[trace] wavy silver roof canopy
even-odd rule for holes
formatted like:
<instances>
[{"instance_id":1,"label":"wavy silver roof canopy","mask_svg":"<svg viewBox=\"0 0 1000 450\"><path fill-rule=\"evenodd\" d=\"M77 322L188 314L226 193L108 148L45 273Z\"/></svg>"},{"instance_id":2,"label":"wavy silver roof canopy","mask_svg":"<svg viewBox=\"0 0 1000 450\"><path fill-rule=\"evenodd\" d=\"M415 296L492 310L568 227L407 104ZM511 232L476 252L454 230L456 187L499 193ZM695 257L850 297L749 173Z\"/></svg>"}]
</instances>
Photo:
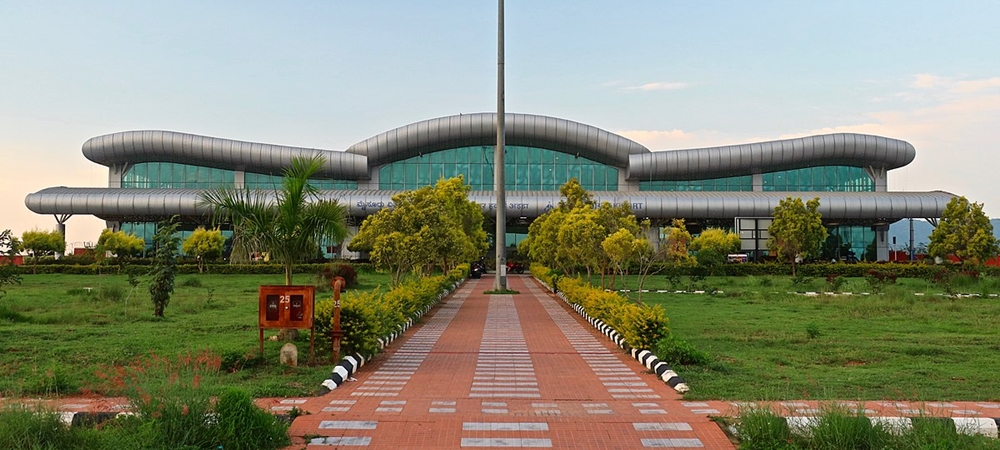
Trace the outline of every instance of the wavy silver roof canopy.
<instances>
[{"instance_id":1,"label":"wavy silver roof canopy","mask_svg":"<svg viewBox=\"0 0 1000 450\"><path fill-rule=\"evenodd\" d=\"M369 178L367 160L362 156L345 152L248 142L167 131L147 130L120 132L91 138L83 146L83 154L92 161L107 166L129 163L152 162L170 162L226 169L239 169L260 173L282 173L294 157L311 157L318 154L324 157L324 166L319 175L336 179L353 180Z\"/></svg>"},{"instance_id":2,"label":"wavy silver roof canopy","mask_svg":"<svg viewBox=\"0 0 1000 450\"><path fill-rule=\"evenodd\" d=\"M820 197L820 212L825 220L882 220L891 221L911 217L938 217L954 195L943 191L920 192L637 192L593 192L593 198L600 202L607 201L615 204L630 203L636 216L658 218L729 219L736 217L769 217L777 203L789 196ZM210 209L199 205L201 189L58 188L45 189L27 196L24 203L32 211L41 214L86 214L108 219L163 217L176 214L189 217L210 215ZM322 197L345 204L352 216L366 216L391 205L391 196L401 191L359 190L322 191ZM560 202L559 191L512 191L507 194L507 212L510 217L536 218ZM483 205L484 212L495 215L495 194L489 191L471 192L469 198Z\"/></svg>"},{"instance_id":3,"label":"wavy silver roof canopy","mask_svg":"<svg viewBox=\"0 0 1000 450\"><path fill-rule=\"evenodd\" d=\"M625 169L628 181L705 179L825 165L845 165L889 170L903 166L914 160L915 148L905 141L858 134L836 134L720 147L652 152L638 143L595 127L552 117L507 113L507 144L523 145L576 154L588 159ZM480 113L425 120L379 134L354 145L344 152L246 142L165 131L130 131L96 137L84 143L84 154L91 160L107 166L159 161L277 174L296 156L324 155L327 163L321 176L339 179L366 180L370 171L380 165L431 152L465 146L495 144L494 113ZM721 219L770 216L780 200L788 196L808 198L820 196L822 217L832 221L889 221L910 217L939 217L954 195L942 192L675 192L623 191L593 193L596 200L631 204L639 217ZM197 205L202 190L176 189L60 188L47 188L24 198L27 207L38 214L88 214L111 220L154 220L175 214L191 217L207 215L208 210ZM391 205L391 196L398 191L366 190L323 191L323 195L346 204L353 216L364 216ZM559 202L559 191L539 192L508 191L507 210L509 216L535 218ZM489 214L496 213L493 192L474 192L469 195Z\"/></svg>"},{"instance_id":4,"label":"wavy silver roof canopy","mask_svg":"<svg viewBox=\"0 0 1000 450\"><path fill-rule=\"evenodd\" d=\"M443 117L417 122L382 133L353 145L347 149L348 153L366 155L370 166L376 166L442 150L471 146L491 146L496 144L496 113L475 113ZM628 167L630 155L650 152L647 148L629 139L592 126L554 117L515 113L505 113L505 140L507 145L538 147L576 155L605 164L623 168Z\"/></svg>"},{"instance_id":5,"label":"wavy silver roof canopy","mask_svg":"<svg viewBox=\"0 0 1000 450\"><path fill-rule=\"evenodd\" d=\"M666 180L689 180L727 177L827 165L838 165L894 169L910 163L915 157L915 148L905 141L877 136L848 133L840 133L800 138L716 147L661 151L630 155L627 177L629 181Z\"/></svg>"},{"instance_id":6,"label":"wavy silver roof canopy","mask_svg":"<svg viewBox=\"0 0 1000 450\"><path fill-rule=\"evenodd\" d=\"M876 136L843 133L729 146L651 152L638 143L598 128L558 118L526 114L508 113L507 142L511 145L533 146L572 154L627 170L628 181L708 179L825 165L843 165L892 169L906 165L915 158L914 147L905 141ZM495 113L478 113L426 120L385 132L355 144L345 152L257 143L166 131L128 131L95 137L84 143L83 152L87 158L105 166L156 161L171 162L262 173L280 173L294 157L323 156L326 162L320 176L346 180L367 180L370 168L427 153L466 146L495 144Z\"/></svg>"}]
</instances>

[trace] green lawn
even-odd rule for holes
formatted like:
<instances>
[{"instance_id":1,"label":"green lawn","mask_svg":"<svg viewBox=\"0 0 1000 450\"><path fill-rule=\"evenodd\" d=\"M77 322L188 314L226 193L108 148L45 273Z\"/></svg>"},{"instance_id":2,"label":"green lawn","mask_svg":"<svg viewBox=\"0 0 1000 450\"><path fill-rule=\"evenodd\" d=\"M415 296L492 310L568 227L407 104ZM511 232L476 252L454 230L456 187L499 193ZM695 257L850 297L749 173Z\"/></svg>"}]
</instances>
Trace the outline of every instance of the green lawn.
<instances>
[{"instance_id":1,"label":"green lawn","mask_svg":"<svg viewBox=\"0 0 1000 450\"><path fill-rule=\"evenodd\" d=\"M317 339L317 366L308 368L309 331L304 329L298 341L300 367L290 368L277 365L280 342L265 341L265 358L258 359L257 286L263 284L283 284L283 275L179 275L174 293L163 319L154 319L146 280L129 296L130 287L124 275L26 275L21 285L9 286L0 304L0 395L74 394L86 390L99 390L102 384L95 373L110 366L131 364L136 358L149 358L150 352L173 359L182 354L200 354L207 350L221 358L223 372L202 380L205 387L216 393L229 386L240 386L255 396L292 396L313 394L332 367L329 346ZM363 273L359 275L360 289L373 289L378 285L389 286L388 276ZM294 282L309 284L315 282L312 275L296 274ZM327 291L317 293L317 301L333 295ZM266 330L265 336L276 334L277 330Z\"/></svg>"},{"instance_id":2,"label":"green lawn","mask_svg":"<svg viewBox=\"0 0 1000 450\"><path fill-rule=\"evenodd\" d=\"M674 334L710 356L707 365L674 367L693 387L689 399L803 399L1000 400L995 373L1000 369L1000 299L993 297L955 299L934 294L942 289L922 280L905 280L881 288L882 294L863 296L802 296L788 291L830 291L824 279L811 279L793 285L788 277L758 277L667 280L658 275L646 287L721 290L721 295L644 293L644 301L664 305ZM266 341L264 360L257 359L257 285L282 283L282 275L185 275L178 278L176 291L163 319L154 319L145 281L130 297L126 276L28 275L21 286L11 286L0 304L0 395L71 394L102 387L96 373L114 365L126 365L153 352L166 357L208 351L221 357L223 367L239 369L204 378L203 385L215 392L229 386L240 386L257 396L292 396L313 394L332 368L326 344L317 345L318 367L287 368L277 365L279 342ZM997 280L990 279L961 282L962 292L999 293ZM360 273L361 290L388 285L388 276ZM846 279L838 291L876 291L863 279ZM308 331L297 342L303 363L308 357ZM313 283L311 275L297 274L298 283ZM916 297L913 291L926 291L930 294Z\"/></svg>"},{"instance_id":3,"label":"green lawn","mask_svg":"<svg viewBox=\"0 0 1000 450\"><path fill-rule=\"evenodd\" d=\"M825 280L810 280L811 288L791 284L788 277L710 278L694 282L686 279L681 281L703 289L724 291L714 295L645 293L642 300L664 306L674 335L709 355L708 365L674 367L692 388L686 399L774 400L783 399L871 399L1000 401L1000 383L995 375L1000 368L1000 300L996 297L952 298L933 293L942 290L922 280L900 280L898 284L882 286L880 294L843 296L808 296L787 293L791 291L828 291ZM963 290L982 294L996 293L997 280L987 279L976 282L966 281ZM840 291L876 291L862 279L846 280ZM662 275L650 285L654 289L668 287ZM930 291L929 295L917 296L914 292Z\"/></svg>"}]
</instances>

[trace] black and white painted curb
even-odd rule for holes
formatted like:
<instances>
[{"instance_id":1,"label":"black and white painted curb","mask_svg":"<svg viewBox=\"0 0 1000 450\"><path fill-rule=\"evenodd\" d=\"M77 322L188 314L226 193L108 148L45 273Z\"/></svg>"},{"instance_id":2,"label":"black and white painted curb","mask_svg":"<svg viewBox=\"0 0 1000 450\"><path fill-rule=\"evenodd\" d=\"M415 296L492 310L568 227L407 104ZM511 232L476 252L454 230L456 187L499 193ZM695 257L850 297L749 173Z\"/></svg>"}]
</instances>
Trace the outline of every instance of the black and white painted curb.
<instances>
[{"instance_id":1,"label":"black and white painted curb","mask_svg":"<svg viewBox=\"0 0 1000 450\"><path fill-rule=\"evenodd\" d=\"M652 352L648 350L631 348L619 333L599 319L593 318L587 314L581 306L569 302L563 293L559 292L555 294L568 304L597 329L623 349L629 352L631 356L653 372L663 381L679 393L686 393L691 389L680 376L670 368L668 364L662 361ZM549 286L539 279L535 278L541 284L552 290Z\"/></svg>"},{"instance_id":2,"label":"black and white painted curb","mask_svg":"<svg viewBox=\"0 0 1000 450\"><path fill-rule=\"evenodd\" d=\"M721 290L662 290L664 289L655 290L641 289L643 290L622 289L614 290L606 289L605 292L609 292L630 293L634 292L641 293L659 293L682 294L705 295L721 295L726 293ZM808 296L862 296L879 295L878 293L864 292L834 291L787 291L786 294ZM914 292L914 296L940 296L952 298L995 298L1000 297L1000 294L994 293L985 294L975 293L954 293L956 294ZM771 291L770 294L780 294L780 292L775 291ZM759 291L750 291L756 294L762 293Z\"/></svg>"},{"instance_id":3,"label":"black and white painted curb","mask_svg":"<svg viewBox=\"0 0 1000 450\"><path fill-rule=\"evenodd\" d=\"M368 359L361 355L357 354L345 356L333 369L329 378L322 382L320 396L328 393L348 381L353 380L352 376L363 366ZM408 329L412 327L415 321L427 313L437 302L435 302L419 312L415 317L410 319L396 331L387 336L377 339L380 345L380 349L384 349L394 341L404 334ZM447 289L438 295L438 302L445 297L458 288L465 281L463 280L454 284L451 289Z\"/></svg>"},{"instance_id":4,"label":"black and white painted curb","mask_svg":"<svg viewBox=\"0 0 1000 450\"><path fill-rule=\"evenodd\" d=\"M951 422L958 433L968 435L980 435L992 438L998 438L998 429L1000 429L1000 418L959 417L866 417L873 426L880 425L891 433L900 434L913 429L913 420L923 420L947 422ZM784 418L790 431L801 436L810 436L812 429L820 422L818 417L789 416ZM734 427L730 427L730 432L738 436Z\"/></svg>"}]
</instances>

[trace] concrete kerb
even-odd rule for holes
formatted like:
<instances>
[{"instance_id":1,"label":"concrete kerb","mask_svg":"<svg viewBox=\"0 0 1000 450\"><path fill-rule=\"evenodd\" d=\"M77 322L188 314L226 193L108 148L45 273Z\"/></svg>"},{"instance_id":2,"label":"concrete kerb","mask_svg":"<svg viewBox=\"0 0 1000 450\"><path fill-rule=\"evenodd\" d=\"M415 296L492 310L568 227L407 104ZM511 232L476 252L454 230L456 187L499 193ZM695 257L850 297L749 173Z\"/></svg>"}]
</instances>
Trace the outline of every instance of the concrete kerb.
<instances>
[{"instance_id":1,"label":"concrete kerb","mask_svg":"<svg viewBox=\"0 0 1000 450\"><path fill-rule=\"evenodd\" d=\"M935 420L952 422L957 433L968 435L980 435L996 439L998 435L998 428L1000 428L1000 419L994 418L964 417L922 417L921 420ZM896 434L901 434L913 429L912 420L919 417L880 417L866 417L872 425L880 425L890 432ZM820 418L805 416L790 416L784 418L790 431L800 435L807 436L811 434L812 427L818 424ZM730 428L730 432L737 436L735 428Z\"/></svg>"},{"instance_id":2,"label":"concrete kerb","mask_svg":"<svg viewBox=\"0 0 1000 450\"><path fill-rule=\"evenodd\" d=\"M359 354L348 355L335 365L329 377L321 383L321 390L320 395L324 395L335 389L344 383L351 380L353 375L374 355L372 355L367 358ZM437 302L435 302L418 313L415 317L410 319L404 324L400 325L399 329L388 336L377 339L380 345L380 349L384 349L413 326L415 320L420 318L428 312ZM451 289L447 289L438 295L438 302L457 289L466 281L464 279L453 285Z\"/></svg>"},{"instance_id":3,"label":"concrete kerb","mask_svg":"<svg viewBox=\"0 0 1000 450\"><path fill-rule=\"evenodd\" d=\"M569 302L563 293L557 292L556 295L573 308L579 314L621 348L629 352L631 356L657 375L663 381L677 392L682 394L687 392L691 389L680 376L670 368L668 364L662 361L650 350L631 348L617 331L600 320L589 316L581 306ZM537 281L551 291L555 291L540 279L533 277Z\"/></svg>"}]
</instances>

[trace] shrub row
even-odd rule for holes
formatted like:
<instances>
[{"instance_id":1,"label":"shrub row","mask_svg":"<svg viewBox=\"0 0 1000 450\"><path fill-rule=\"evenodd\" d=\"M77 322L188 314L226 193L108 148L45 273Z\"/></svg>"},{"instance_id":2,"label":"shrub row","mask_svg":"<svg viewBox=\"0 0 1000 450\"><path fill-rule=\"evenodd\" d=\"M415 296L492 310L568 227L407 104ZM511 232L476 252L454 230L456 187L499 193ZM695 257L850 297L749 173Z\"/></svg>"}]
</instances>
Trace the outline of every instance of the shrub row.
<instances>
[{"instance_id":1,"label":"shrub row","mask_svg":"<svg viewBox=\"0 0 1000 450\"><path fill-rule=\"evenodd\" d=\"M341 342L341 347L344 354L359 354L369 358L382 350L379 340L402 330L406 323L417 318L440 298L441 294L468 276L469 264L463 264L445 275L418 279L403 284L383 293L378 290L363 292L349 292L344 295L341 302L341 327L345 334ZM316 332L324 341L328 341L333 324L334 305L333 298L317 302L315 308Z\"/></svg>"},{"instance_id":2,"label":"shrub row","mask_svg":"<svg viewBox=\"0 0 1000 450\"><path fill-rule=\"evenodd\" d=\"M638 349L653 349L660 340L669 335L668 320L664 311L659 305L652 306L634 302L614 292L607 292L593 286L579 278L558 278L547 267L533 264L530 269L532 274L564 294L565 298L572 303L581 306L591 317L599 319L619 333L630 347Z\"/></svg>"},{"instance_id":3,"label":"shrub row","mask_svg":"<svg viewBox=\"0 0 1000 450\"><path fill-rule=\"evenodd\" d=\"M832 275L837 275L849 277L864 277L874 270L883 273L899 278L911 278L932 279L947 271L963 270L963 266L953 265L940 265L916 263L858 263L854 264L834 263L811 263L797 265L797 273L804 276L815 277L826 277ZM714 275L721 276L791 276L791 268L790 264L770 263L754 263L726 264L714 268ZM671 273L679 275L706 275L706 268L699 266L690 266L664 265L660 267L660 273ZM981 267L977 269L985 276L1000 276L1000 267Z\"/></svg>"},{"instance_id":4,"label":"shrub row","mask_svg":"<svg viewBox=\"0 0 1000 450\"><path fill-rule=\"evenodd\" d=\"M84 275L114 274L120 271L117 266L102 264L78 265L33 265L17 266L20 274L61 274ZM246 275L273 274L284 274L283 266L278 264L262 263L252 264L206 264L206 273L217 274L242 274ZM314 264L297 264L293 266L293 273L301 273L316 274L327 268L327 264L318 263ZM195 274L199 273L197 264L181 264L176 267L179 274ZM358 273L370 273L375 271L374 267L369 263L353 263L349 265ZM134 264L130 263L125 267L136 266L144 266L138 269L140 273L145 272L145 264Z\"/></svg>"}]
</instances>

